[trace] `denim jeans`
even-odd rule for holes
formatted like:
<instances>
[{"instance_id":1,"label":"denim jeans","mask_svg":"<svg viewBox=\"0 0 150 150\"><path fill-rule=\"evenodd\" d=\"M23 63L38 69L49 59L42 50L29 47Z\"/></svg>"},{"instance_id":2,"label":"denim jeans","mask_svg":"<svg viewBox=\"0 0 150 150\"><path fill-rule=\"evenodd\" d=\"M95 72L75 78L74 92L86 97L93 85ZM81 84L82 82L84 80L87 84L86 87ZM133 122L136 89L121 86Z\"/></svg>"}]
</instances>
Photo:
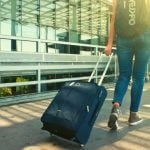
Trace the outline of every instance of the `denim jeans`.
<instances>
[{"instance_id":1,"label":"denim jeans","mask_svg":"<svg viewBox=\"0 0 150 150\"><path fill-rule=\"evenodd\" d=\"M130 111L135 112L137 112L138 111L141 100L144 82L145 73L148 61L149 61L150 53L150 30L147 31L138 36L134 38L126 38L118 37L117 40L117 51L116 51L118 59L119 69L119 76L116 84L115 89L114 95L113 102L117 102L121 104L122 104L124 96L126 92L131 78L132 78L131 96L131 100Z\"/></svg>"}]
</instances>

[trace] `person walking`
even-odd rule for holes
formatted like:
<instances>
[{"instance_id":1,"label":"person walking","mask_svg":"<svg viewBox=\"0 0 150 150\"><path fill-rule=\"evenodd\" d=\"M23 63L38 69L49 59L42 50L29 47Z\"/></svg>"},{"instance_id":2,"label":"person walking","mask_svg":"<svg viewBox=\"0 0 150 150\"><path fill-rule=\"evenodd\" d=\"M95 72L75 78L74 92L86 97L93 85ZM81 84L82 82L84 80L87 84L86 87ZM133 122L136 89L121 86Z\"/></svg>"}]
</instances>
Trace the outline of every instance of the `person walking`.
<instances>
[{"instance_id":1,"label":"person walking","mask_svg":"<svg viewBox=\"0 0 150 150\"><path fill-rule=\"evenodd\" d=\"M149 11L150 5L150 0L113 0L112 6L112 15L110 25L110 30L109 35L108 42L104 51L106 55L110 55L112 53L112 49L114 38L116 38L116 52L118 60L119 68L119 75L118 79L116 83L112 105L112 110L108 122L108 127L113 130L116 130L118 127L118 120L120 109L130 81L132 78L131 92L131 96L130 113L128 121L129 125L136 125L142 122L142 118L140 117L138 113L142 96L146 67L148 63L150 55L150 9Z\"/></svg>"}]
</instances>

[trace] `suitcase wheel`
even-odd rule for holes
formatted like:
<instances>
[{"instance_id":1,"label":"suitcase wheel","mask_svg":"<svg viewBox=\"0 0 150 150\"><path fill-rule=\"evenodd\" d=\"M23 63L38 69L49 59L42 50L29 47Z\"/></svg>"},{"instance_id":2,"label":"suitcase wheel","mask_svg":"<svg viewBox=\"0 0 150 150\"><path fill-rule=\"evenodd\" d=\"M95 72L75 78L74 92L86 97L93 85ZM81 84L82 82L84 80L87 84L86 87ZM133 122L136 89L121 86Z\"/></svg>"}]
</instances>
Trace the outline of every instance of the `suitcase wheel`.
<instances>
[{"instance_id":1,"label":"suitcase wheel","mask_svg":"<svg viewBox=\"0 0 150 150\"><path fill-rule=\"evenodd\" d=\"M80 145L80 150L86 150L85 145L81 144Z\"/></svg>"}]
</instances>

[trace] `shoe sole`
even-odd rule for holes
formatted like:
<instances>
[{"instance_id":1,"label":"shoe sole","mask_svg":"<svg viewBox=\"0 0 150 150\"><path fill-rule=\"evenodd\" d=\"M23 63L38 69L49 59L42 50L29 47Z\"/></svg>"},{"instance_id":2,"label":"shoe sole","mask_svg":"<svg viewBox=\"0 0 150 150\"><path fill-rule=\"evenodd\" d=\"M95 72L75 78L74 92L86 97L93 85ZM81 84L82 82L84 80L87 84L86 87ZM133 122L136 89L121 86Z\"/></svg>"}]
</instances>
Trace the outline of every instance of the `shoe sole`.
<instances>
[{"instance_id":1,"label":"shoe sole","mask_svg":"<svg viewBox=\"0 0 150 150\"><path fill-rule=\"evenodd\" d=\"M111 115L108 122L108 127L112 129L113 130L117 130L118 126L117 119L118 119L115 114L111 114Z\"/></svg>"},{"instance_id":2,"label":"shoe sole","mask_svg":"<svg viewBox=\"0 0 150 150\"><path fill-rule=\"evenodd\" d=\"M142 118L141 120L140 120L136 122L131 123L129 122L130 127L131 126L134 126L139 124L144 121L143 120Z\"/></svg>"}]
</instances>

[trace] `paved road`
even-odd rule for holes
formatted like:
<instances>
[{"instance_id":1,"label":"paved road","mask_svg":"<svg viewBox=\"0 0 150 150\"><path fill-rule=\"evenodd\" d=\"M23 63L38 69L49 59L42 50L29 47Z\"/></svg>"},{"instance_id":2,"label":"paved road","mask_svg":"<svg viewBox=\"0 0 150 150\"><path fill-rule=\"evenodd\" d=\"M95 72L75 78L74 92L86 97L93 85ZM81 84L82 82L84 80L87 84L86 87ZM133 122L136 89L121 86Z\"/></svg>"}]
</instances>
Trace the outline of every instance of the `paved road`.
<instances>
[{"instance_id":1,"label":"paved road","mask_svg":"<svg viewBox=\"0 0 150 150\"><path fill-rule=\"evenodd\" d=\"M40 121L40 117L49 104L49 100L44 100L42 101L34 102L2 107L0 109L0 150L80 150L79 146L73 143L54 137L49 136L48 132L41 130L42 125ZM92 131L88 142L85 147L85 149L90 150L150 150L150 83L145 84L143 97L140 112L141 115L144 119L143 123L139 125L134 127L128 126L127 122L129 114L130 94L129 96L130 86L128 92L125 97L125 100L122 107L120 116L119 121L120 126L118 132L110 131L107 127L107 122L111 108L111 101L113 90L113 88L109 88L109 95L99 115Z\"/></svg>"}]
</instances>

